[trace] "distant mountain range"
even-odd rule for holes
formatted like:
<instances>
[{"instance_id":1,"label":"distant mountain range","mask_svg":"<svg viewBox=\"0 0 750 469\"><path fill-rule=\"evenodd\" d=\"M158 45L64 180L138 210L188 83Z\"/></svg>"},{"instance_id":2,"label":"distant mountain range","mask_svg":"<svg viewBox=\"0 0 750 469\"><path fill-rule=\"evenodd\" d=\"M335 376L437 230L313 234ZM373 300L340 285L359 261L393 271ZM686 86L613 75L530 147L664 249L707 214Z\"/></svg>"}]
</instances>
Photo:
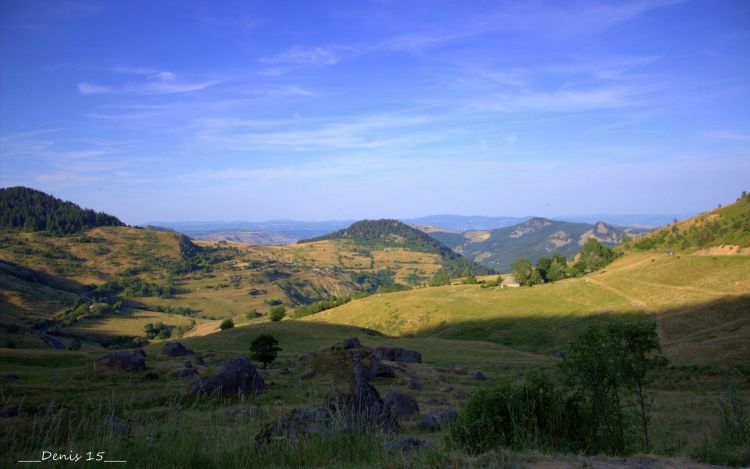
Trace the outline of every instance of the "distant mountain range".
<instances>
[{"instance_id":1,"label":"distant mountain range","mask_svg":"<svg viewBox=\"0 0 750 469\"><path fill-rule=\"evenodd\" d=\"M271 220L258 222L238 221L195 221L173 222L151 222L147 225L168 228L182 233L192 238L214 241L226 240L254 244L289 244L301 239L317 237L349 226L357 220L302 221L290 220ZM438 215L432 215L423 217L402 219L398 221L417 227L436 227L437 231L460 233L475 231L487 231L512 226L529 220L533 217ZM592 224L601 220L610 225L618 227L625 226L644 229L657 227L672 223L675 218L683 218L687 216L659 215L601 215L581 215L557 218L568 221Z\"/></svg>"},{"instance_id":2,"label":"distant mountain range","mask_svg":"<svg viewBox=\"0 0 750 469\"><path fill-rule=\"evenodd\" d=\"M491 230L471 230L460 233L443 231L433 226L419 225L423 231L468 258L502 272L508 271L512 262L518 258L526 258L534 262L541 257L550 256L555 253L560 253L568 257L574 256L581 250L583 245L588 239L593 238L606 245L613 246L619 243L627 231L600 221L592 224L558 221L542 218L533 218L515 225ZM631 234L642 230L628 228Z\"/></svg>"}]
</instances>

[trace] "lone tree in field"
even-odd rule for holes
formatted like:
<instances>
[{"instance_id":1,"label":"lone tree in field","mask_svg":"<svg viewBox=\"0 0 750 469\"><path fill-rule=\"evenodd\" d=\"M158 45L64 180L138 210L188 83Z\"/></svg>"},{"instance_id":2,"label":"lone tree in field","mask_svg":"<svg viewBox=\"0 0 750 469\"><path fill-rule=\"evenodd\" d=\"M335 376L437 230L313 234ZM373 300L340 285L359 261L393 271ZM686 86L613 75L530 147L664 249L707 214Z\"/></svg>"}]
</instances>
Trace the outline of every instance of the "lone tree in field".
<instances>
[{"instance_id":1,"label":"lone tree in field","mask_svg":"<svg viewBox=\"0 0 750 469\"><path fill-rule=\"evenodd\" d=\"M278 352L282 350L278 345L276 338L268 334L261 334L252 341L250 349L251 353L251 359L262 362L265 368L277 358Z\"/></svg>"}]
</instances>

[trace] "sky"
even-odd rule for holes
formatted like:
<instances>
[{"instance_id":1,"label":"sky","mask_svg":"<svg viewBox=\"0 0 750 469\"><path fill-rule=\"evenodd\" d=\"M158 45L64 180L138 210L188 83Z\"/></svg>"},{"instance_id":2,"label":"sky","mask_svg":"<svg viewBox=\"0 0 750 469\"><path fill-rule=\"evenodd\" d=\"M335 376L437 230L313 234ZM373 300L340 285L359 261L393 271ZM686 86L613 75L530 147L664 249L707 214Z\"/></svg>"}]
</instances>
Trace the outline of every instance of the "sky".
<instances>
[{"instance_id":1,"label":"sky","mask_svg":"<svg viewBox=\"0 0 750 469\"><path fill-rule=\"evenodd\" d=\"M0 0L0 186L29 186L90 208L109 212L132 224L156 220L219 220L404 218L443 213L508 216L608 213L696 213L733 200L750 187L750 4L747 0L527 1L184 1L68 1Z\"/></svg>"}]
</instances>

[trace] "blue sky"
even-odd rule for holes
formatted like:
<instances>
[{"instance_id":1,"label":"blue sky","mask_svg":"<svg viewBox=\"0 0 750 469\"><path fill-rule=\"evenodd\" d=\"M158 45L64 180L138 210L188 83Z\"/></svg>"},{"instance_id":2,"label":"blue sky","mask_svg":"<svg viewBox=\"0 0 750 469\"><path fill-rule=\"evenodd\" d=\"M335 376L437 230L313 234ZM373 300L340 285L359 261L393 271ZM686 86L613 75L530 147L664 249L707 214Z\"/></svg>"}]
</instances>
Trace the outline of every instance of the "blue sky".
<instances>
[{"instance_id":1,"label":"blue sky","mask_svg":"<svg viewBox=\"0 0 750 469\"><path fill-rule=\"evenodd\" d=\"M702 211L733 200L750 185L750 4L747 0L568 2L517 1L231 2L140 1L110 2L0 0L0 186L27 185L115 215L130 223L164 220L354 219L368 217L413 217L437 213L549 216L594 213L688 213Z\"/></svg>"}]
</instances>

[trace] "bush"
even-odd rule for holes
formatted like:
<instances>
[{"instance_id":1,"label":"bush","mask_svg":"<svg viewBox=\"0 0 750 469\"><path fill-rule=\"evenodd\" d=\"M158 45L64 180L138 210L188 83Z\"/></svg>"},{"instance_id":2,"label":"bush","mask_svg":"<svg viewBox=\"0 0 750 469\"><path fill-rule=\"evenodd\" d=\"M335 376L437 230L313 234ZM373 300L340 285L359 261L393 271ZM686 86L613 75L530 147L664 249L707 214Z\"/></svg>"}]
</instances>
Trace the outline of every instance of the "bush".
<instances>
[{"instance_id":1,"label":"bush","mask_svg":"<svg viewBox=\"0 0 750 469\"><path fill-rule=\"evenodd\" d=\"M282 350L278 345L278 342L274 336L267 334L261 334L252 341L250 349L252 359L262 362L265 368L276 359L278 352Z\"/></svg>"},{"instance_id":2,"label":"bush","mask_svg":"<svg viewBox=\"0 0 750 469\"><path fill-rule=\"evenodd\" d=\"M528 379L520 383L486 387L478 390L470 397L464 410L450 429L450 440L468 452L475 455L493 448L506 447L518 450L537 448L560 450L581 450L584 446L577 432L581 413L579 404L553 385L546 376L539 375Z\"/></svg>"},{"instance_id":3,"label":"bush","mask_svg":"<svg viewBox=\"0 0 750 469\"><path fill-rule=\"evenodd\" d=\"M234 323L232 319L224 319L221 324L220 327L221 330L225 330L229 329L234 328Z\"/></svg>"},{"instance_id":4,"label":"bush","mask_svg":"<svg viewBox=\"0 0 750 469\"><path fill-rule=\"evenodd\" d=\"M275 322L280 320L284 318L286 311L285 307L283 305L279 305L271 308L269 312L269 316L271 320Z\"/></svg>"},{"instance_id":5,"label":"bush","mask_svg":"<svg viewBox=\"0 0 750 469\"><path fill-rule=\"evenodd\" d=\"M245 316L247 320L251 320L261 316L259 312L255 309L256 308L252 309L245 314Z\"/></svg>"},{"instance_id":6,"label":"bush","mask_svg":"<svg viewBox=\"0 0 750 469\"><path fill-rule=\"evenodd\" d=\"M171 330L161 322L155 323L149 323L144 326L144 330L148 339L168 339L171 335Z\"/></svg>"}]
</instances>

